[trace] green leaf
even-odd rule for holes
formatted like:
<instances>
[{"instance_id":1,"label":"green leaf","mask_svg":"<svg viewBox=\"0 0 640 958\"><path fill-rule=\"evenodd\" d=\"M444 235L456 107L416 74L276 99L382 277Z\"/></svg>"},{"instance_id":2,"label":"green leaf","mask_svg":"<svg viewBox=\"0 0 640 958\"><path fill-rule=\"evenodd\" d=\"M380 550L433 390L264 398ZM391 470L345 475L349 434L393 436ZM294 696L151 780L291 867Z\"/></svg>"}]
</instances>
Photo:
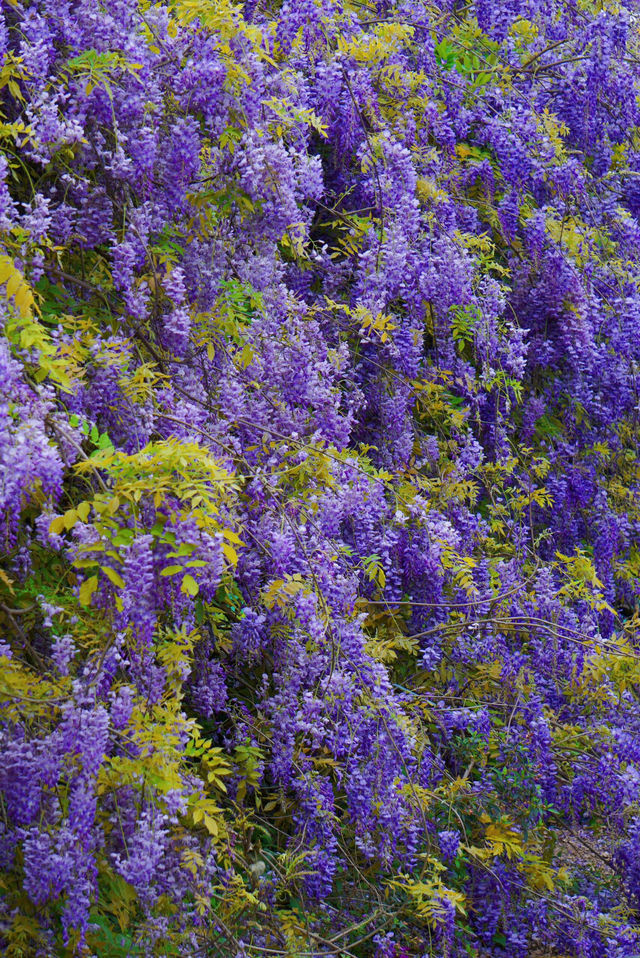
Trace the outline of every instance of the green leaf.
<instances>
[{"instance_id":1,"label":"green leaf","mask_svg":"<svg viewBox=\"0 0 640 958\"><path fill-rule=\"evenodd\" d=\"M196 547L195 545L188 543L181 543L177 550L167 553L167 557L183 557L192 554Z\"/></svg>"},{"instance_id":2,"label":"green leaf","mask_svg":"<svg viewBox=\"0 0 640 958\"><path fill-rule=\"evenodd\" d=\"M135 534L133 530L124 528L126 529L120 529L117 533L111 540L112 544L115 546L130 545L133 541L135 537Z\"/></svg>"}]
</instances>

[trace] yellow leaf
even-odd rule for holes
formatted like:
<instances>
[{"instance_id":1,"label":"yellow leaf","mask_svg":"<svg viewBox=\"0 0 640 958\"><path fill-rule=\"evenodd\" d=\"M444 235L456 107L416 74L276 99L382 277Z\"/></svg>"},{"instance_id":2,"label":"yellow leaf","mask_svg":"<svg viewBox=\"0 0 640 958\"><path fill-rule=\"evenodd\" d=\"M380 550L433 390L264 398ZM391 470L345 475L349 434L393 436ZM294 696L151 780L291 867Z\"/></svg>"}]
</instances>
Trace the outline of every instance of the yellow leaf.
<instances>
[{"instance_id":1,"label":"yellow leaf","mask_svg":"<svg viewBox=\"0 0 640 958\"><path fill-rule=\"evenodd\" d=\"M91 597L98 587L98 579L97 575L93 575L82 583L79 592L79 600L82 605L90 605Z\"/></svg>"},{"instance_id":2,"label":"yellow leaf","mask_svg":"<svg viewBox=\"0 0 640 958\"><path fill-rule=\"evenodd\" d=\"M199 590L199 586L196 580L192 576L187 574L183 578L181 587L181 591L194 597L198 594Z\"/></svg>"},{"instance_id":3,"label":"yellow leaf","mask_svg":"<svg viewBox=\"0 0 640 958\"><path fill-rule=\"evenodd\" d=\"M224 528L222 531L222 535L231 542L237 545L243 545L244 543L240 538L233 530Z\"/></svg>"},{"instance_id":4,"label":"yellow leaf","mask_svg":"<svg viewBox=\"0 0 640 958\"><path fill-rule=\"evenodd\" d=\"M10 276L6 284L6 293L7 297L13 297L18 290L21 286L21 278L17 272Z\"/></svg>"},{"instance_id":5,"label":"yellow leaf","mask_svg":"<svg viewBox=\"0 0 640 958\"><path fill-rule=\"evenodd\" d=\"M0 569L0 581L4 582L4 583L12 594L14 594L13 583L14 580L10 579L2 569Z\"/></svg>"},{"instance_id":6,"label":"yellow leaf","mask_svg":"<svg viewBox=\"0 0 640 958\"><path fill-rule=\"evenodd\" d=\"M203 822L207 830L213 837L217 837L219 834L219 828L216 820L209 815L205 813L204 816Z\"/></svg>"},{"instance_id":7,"label":"yellow leaf","mask_svg":"<svg viewBox=\"0 0 640 958\"><path fill-rule=\"evenodd\" d=\"M77 506L76 511L78 515L83 522L86 522L90 512L91 507L90 503L85 501L81 503Z\"/></svg>"},{"instance_id":8,"label":"yellow leaf","mask_svg":"<svg viewBox=\"0 0 640 958\"><path fill-rule=\"evenodd\" d=\"M120 588L125 588L125 583L122 577L110 567L100 567L109 580L115 585Z\"/></svg>"},{"instance_id":9,"label":"yellow leaf","mask_svg":"<svg viewBox=\"0 0 640 958\"><path fill-rule=\"evenodd\" d=\"M65 527L65 521L64 516L59 516L52 520L49 527L49 531L53 534L61 534Z\"/></svg>"},{"instance_id":10,"label":"yellow leaf","mask_svg":"<svg viewBox=\"0 0 640 958\"><path fill-rule=\"evenodd\" d=\"M63 519L64 527L68 530L72 529L78 521L78 517L77 513L75 509L70 509L65 512Z\"/></svg>"},{"instance_id":11,"label":"yellow leaf","mask_svg":"<svg viewBox=\"0 0 640 958\"><path fill-rule=\"evenodd\" d=\"M229 564L235 566L238 561L238 556L236 550L229 543L223 542L222 545L222 550Z\"/></svg>"},{"instance_id":12,"label":"yellow leaf","mask_svg":"<svg viewBox=\"0 0 640 958\"><path fill-rule=\"evenodd\" d=\"M250 365L253 360L254 356L253 350L249 344L245 344L239 354L238 359L238 363L241 369L246 369Z\"/></svg>"},{"instance_id":13,"label":"yellow leaf","mask_svg":"<svg viewBox=\"0 0 640 958\"><path fill-rule=\"evenodd\" d=\"M23 319L29 318L33 304L33 297L29 288L25 285L18 290L14 296L14 301Z\"/></svg>"}]
</instances>

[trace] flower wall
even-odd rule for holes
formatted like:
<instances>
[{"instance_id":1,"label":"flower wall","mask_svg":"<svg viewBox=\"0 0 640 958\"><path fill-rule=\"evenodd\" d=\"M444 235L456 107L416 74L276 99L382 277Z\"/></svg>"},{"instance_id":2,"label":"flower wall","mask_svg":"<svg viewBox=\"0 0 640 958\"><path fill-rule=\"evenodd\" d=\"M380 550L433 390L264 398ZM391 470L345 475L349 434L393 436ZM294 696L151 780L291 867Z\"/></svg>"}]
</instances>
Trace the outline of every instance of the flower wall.
<instances>
[{"instance_id":1,"label":"flower wall","mask_svg":"<svg viewBox=\"0 0 640 958\"><path fill-rule=\"evenodd\" d=\"M632 958L640 952L640 461L640 22L634 0L251 0L4 0L0 17L0 552L0 945L7 956L259 956Z\"/></svg>"}]
</instances>

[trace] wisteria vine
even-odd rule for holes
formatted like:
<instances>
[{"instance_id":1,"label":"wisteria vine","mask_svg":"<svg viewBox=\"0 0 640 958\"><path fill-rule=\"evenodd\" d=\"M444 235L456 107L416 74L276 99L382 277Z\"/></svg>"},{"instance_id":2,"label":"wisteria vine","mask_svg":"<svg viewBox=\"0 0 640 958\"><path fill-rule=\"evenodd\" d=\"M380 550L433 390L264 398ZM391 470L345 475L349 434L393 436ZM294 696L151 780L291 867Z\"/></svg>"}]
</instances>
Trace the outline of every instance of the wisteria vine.
<instances>
[{"instance_id":1,"label":"wisteria vine","mask_svg":"<svg viewBox=\"0 0 640 958\"><path fill-rule=\"evenodd\" d=\"M5 0L0 7L0 521L0 947L5 955L416 958L637 958L640 948L640 13L632 0Z\"/></svg>"}]
</instances>

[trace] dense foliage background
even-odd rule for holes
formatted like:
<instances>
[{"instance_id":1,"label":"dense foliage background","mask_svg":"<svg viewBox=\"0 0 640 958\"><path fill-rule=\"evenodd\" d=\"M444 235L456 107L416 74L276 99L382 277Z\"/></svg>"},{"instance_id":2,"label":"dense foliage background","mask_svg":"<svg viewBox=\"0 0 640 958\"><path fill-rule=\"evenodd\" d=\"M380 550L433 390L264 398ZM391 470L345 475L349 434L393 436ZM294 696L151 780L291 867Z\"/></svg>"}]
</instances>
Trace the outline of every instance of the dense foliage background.
<instances>
[{"instance_id":1,"label":"dense foliage background","mask_svg":"<svg viewBox=\"0 0 640 958\"><path fill-rule=\"evenodd\" d=\"M253 0L4 0L1 7L0 305L0 947L6 956L335 956L388 958L539 955L626 958L640 954L640 462L640 21L634 0Z\"/></svg>"}]
</instances>

